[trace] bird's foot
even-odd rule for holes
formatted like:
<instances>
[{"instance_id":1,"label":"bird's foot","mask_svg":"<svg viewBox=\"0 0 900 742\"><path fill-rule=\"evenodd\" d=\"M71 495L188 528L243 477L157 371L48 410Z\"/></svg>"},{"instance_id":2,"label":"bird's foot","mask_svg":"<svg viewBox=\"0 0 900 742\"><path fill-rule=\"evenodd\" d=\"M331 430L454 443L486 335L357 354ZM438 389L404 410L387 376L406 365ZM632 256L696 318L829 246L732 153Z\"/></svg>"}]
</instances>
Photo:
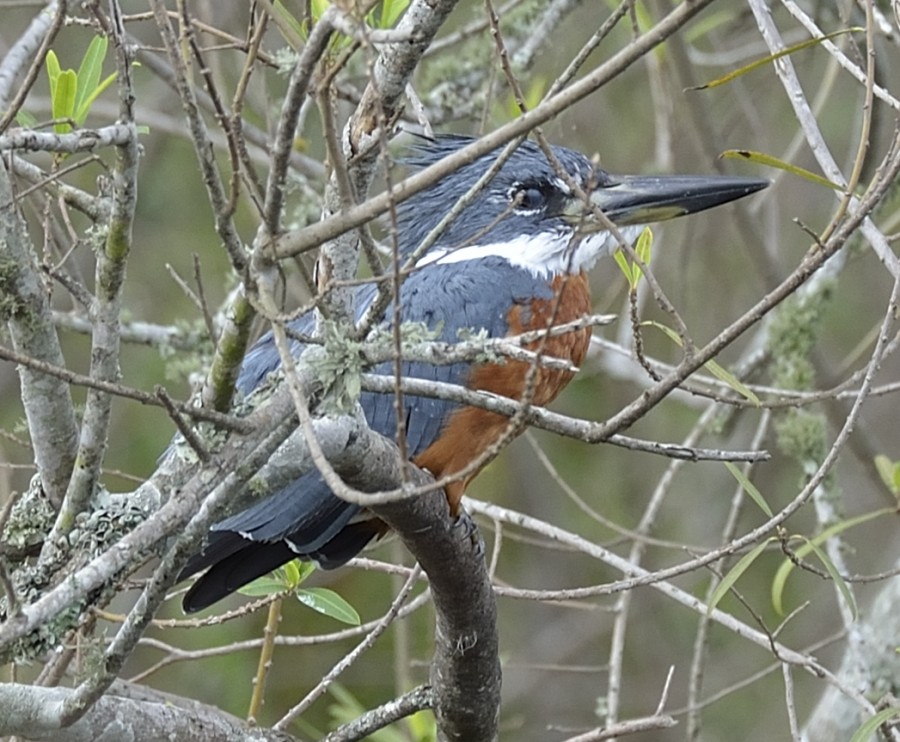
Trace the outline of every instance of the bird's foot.
<instances>
[{"instance_id":1,"label":"bird's foot","mask_svg":"<svg viewBox=\"0 0 900 742\"><path fill-rule=\"evenodd\" d=\"M474 520L468 512L461 507L452 526L455 528L462 529L463 538L468 539L478 556L483 558L485 553L485 544L480 532Z\"/></svg>"}]
</instances>

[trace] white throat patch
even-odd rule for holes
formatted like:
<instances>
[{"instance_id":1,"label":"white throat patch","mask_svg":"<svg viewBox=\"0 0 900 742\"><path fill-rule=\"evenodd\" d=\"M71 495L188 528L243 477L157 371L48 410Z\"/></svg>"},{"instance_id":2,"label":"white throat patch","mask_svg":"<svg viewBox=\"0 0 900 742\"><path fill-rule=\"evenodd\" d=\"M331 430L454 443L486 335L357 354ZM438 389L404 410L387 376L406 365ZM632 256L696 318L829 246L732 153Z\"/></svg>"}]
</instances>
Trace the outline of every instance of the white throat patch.
<instances>
[{"instance_id":1,"label":"white throat patch","mask_svg":"<svg viewBox=\"0 0 900 742\"><path fill-rule=\"evenodd\" d=\"M593 267L598 258L610 255L619 247L618 242L609 232L601 231L582 235L578 240L569 233L544 232L531 236L522 235L506 242L471 245L455 249L440 248L431 250L417 262L417 266L421 267L432 263L447 264L488 257L500 257L517 267L524 268L536 277L545 278L568 273L575 274ZM630 244L642 232L643 225L630 225L619 229L622 235Z\"/></svg>"}]
</instances>

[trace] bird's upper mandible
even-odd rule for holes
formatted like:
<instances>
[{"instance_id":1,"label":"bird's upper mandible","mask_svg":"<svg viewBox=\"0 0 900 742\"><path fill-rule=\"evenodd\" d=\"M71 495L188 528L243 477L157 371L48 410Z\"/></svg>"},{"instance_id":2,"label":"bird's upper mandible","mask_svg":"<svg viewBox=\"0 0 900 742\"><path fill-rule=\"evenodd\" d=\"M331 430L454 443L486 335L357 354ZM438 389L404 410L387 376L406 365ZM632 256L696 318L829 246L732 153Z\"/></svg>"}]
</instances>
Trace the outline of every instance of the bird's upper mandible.
<instances>
[{"instance_id":1,"label":"bird's upper mandible","mask_svg":"<svg viewBox=\"0 0 900 742\"><path fill-rule=\"evenodd\" d=\"M487 184L443 231L438 239L419 261L419 265L437 262L445 265L494 255L542 277L589 270L598 258L615 250L621 238L630 242L639 232L642 225L704 210L758 191L769 183L765 179L728 176L617 176L604 171L580 152L554 145L545 152L538 144L527 139L516 148ZM398 206L398 236L401 255L411 255L463 195L473 188L494 164L501 152L497 149L460 168ZM443 136L434 140L422 139L412 144L412 155L402 161L412 167L427 167L474 141L470 137ZM611 221L620 235L609 229Z\"/></svg>"}]
</instances>

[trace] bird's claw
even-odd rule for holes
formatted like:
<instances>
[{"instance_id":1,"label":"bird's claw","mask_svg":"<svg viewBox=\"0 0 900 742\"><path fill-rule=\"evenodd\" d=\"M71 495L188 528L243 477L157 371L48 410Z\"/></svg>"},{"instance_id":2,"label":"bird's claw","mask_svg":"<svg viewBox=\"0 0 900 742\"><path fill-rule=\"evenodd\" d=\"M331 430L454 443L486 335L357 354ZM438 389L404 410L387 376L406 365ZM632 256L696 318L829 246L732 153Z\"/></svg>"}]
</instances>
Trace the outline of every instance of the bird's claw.
<instances>
[{"instance_id":1,"label":"bird's claw","mask_svg":"<svg viewBox=\"0 0 900 742\"><path fill-rule=\"evenodd\" d=\"M453 524L454 528L462 529L463 537L469 540L478 557L483 558L485 553L485 544L480 532L474 520L468 512L461 508Z\"/></svg>"}]
</instances>

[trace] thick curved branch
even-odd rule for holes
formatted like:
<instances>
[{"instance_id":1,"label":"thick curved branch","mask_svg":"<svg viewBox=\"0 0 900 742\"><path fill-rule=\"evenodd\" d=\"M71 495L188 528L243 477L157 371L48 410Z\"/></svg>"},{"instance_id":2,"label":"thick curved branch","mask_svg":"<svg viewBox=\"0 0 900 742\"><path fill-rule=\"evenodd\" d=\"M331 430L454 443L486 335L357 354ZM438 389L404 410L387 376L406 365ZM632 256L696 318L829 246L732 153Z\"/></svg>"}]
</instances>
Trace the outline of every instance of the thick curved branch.
<instances>
[{"instance_id":1,"label":"thick curved branch","mask_svg":"<svg viewBox=\"0 0 900 742\"><path fill-rule=\"evenodd\" d=\"M60 367L64 366L65 362L50 311L49 302L34 260L34 253L25 224L20 215L5 162L0 162L0 316L7 324L15 352ZM43 488L55 507L61 504L75 459L77 435L74 408L68 384L58 378L20 366L21 395Z\"/></svg>"},{"instance_id":2,"label":"thick curved branch","mask_svg":"<svg viewBox=\"0 0 900 742\"><path fill-rule=\"evenodd\" d=\"M395 530L429 577L436 612L435 649L430 675L433 695L433 707L438 723L440 739L470 742L489 742L496 738L499 715L501 676L496 625L496 603L483 552L483 543L473 522L465 515L457 519L451 518L444 492L435 492L412 499L375 506L371 509ZM426 478L417 469L412 480L422 484Z\"/></svg>"},{"instance_id":3,"label":"thick curved branch","mask_svg":"<svg viewBox=\"0 0 900 742\"><path fill-rule=\"evenodd\" d=\"M286 734L251 726L219 709L194 702L185 703L176 697L144 690L142 698L130 698L112 694L104 696L77 722L67 727L62 727L62 713L66 700L74 693L70 689L58 687L51 688L10 683L0 685L0 735L14 735L33 740L51 740L55 742L93 742L98 739L127 739L133 742L156 742L163 739L177 739L183 742L210 742L217 740L268 742L292 742L294 738Z\"/></svg>"}]
</instances>

